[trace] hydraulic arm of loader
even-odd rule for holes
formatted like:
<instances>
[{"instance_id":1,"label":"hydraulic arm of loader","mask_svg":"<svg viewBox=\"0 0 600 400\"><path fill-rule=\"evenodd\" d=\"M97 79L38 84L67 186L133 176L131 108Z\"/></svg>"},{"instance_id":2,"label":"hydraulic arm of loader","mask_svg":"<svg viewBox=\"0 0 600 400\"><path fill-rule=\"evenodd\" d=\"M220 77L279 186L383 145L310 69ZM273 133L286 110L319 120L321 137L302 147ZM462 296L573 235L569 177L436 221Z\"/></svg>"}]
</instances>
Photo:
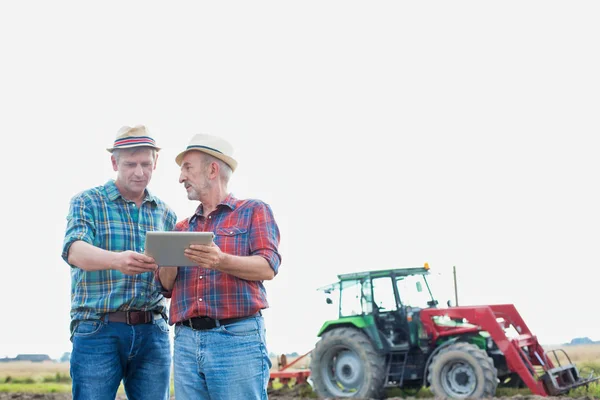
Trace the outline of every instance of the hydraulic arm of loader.
<instances>
[{"instance_id":1,"label":"hydraulic arm of loader","mask_svg":"<svg viewBox=\"0 0 600 400\"><path fill-rule=\"evenodd\" d=\"M443 337L453 336L470 332L487 331L495 343L504 355L509 369L518 374L534 395L544 396L561 394L579 386L586 385L600 378L591 375L585 378L580 377L577 368L572 364L555 366L542 347L538 342L537 337L533 335L514 306L509 304L482 306L467 306L444 309L426 309L421 311L421 320L426 330L432 337L433 341ZM444 326L436 323L434 317L448 316L453 319L465 320L475 327L464 327ZM520 335L513 338L508 338L504 330L512 325ZM542 368L544 372L542 376L538 376L534 365Z\"/></svg>"}]
</instances>

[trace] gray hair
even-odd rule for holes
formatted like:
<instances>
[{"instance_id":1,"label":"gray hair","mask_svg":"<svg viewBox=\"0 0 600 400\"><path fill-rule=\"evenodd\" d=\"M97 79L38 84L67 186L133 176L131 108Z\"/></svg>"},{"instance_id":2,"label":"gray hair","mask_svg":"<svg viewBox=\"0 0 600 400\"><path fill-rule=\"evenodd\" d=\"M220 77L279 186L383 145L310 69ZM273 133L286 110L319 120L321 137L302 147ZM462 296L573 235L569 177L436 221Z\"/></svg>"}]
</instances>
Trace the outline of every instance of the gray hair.
<instances>
[{"instance_id":1,"label":"gray hair","mask_svg":"<svg viewBox=\"0 0 600 400\"><path fill-rule=\"evenodd\" d=\"M232 175L232 170L230 166L226 163L219 159L209 154L203 152L199 152L202 154L202 164L205 169L213 162L218 163L220 172L220 177L226 187Z\"/></svg>"}]
</instances>

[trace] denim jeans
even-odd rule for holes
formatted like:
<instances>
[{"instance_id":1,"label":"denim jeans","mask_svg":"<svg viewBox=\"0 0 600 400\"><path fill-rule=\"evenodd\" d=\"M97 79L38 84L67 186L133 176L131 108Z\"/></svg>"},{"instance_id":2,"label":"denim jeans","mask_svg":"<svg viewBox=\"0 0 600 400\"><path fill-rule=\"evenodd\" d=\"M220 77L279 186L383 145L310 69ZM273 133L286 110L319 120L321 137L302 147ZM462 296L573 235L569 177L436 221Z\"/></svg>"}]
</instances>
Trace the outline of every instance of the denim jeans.
<instances>
[{"instance_id":1,"label":"denim jeans","mask_svg":"<svg viewBox=\"0 0 600 400\"><path fill-rule=\"evenodd\" d=\"M220 400L262 400L267 399L267 387L271 365L266 347L264 319L261 315L208 330L194 330L188 327L179 325L175 326L174 353L174 370L175 396L177 400L195 400L199 399Z\"/></svg>"},{"instance_id":2,"label":"denim jeans","mask_svg":"<svg viewBox=\"0 0 600 400\"><path fill-rule=\"evenodd\" d=\"M70 370L72 381L72 394L74 400L114 400L119 386L122 379L128 400L169 400L171 355L167 322L160 316L154 319L153 323L134 325L116 322L107 322L100 320L79 321L72 335L73 347Z\"/></svg>"}]
</instances>

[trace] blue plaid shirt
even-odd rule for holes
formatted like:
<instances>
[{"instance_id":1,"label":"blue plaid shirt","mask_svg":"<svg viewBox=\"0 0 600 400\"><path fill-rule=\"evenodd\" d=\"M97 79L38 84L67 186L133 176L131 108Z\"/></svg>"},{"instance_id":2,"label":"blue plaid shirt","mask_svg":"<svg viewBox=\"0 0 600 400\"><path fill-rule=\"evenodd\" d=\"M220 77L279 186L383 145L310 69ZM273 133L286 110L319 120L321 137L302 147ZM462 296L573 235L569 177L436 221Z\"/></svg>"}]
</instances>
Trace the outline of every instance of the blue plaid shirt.
<instances>
[{"instance_id":1,"label":"blue plaid shirt","mask_svg":"<svg viewBox=\"0 0 600 400\"><path fill-rule=\"evenodd\" d=\"M139 209L134 202L124 199L112 180L103 185L87 190L76 195L71 199L62 254L63 259L68 263L68 251L73 242L81 240L99 248L115 252L130 250L143 253L145 244L145 235L147 231L169 231L174 228L176 221L176 214L162 201L147 191L143 203ZM166 301L161 292L161 286L154 273L150 272L129 276L115 270L85 271L71 264L71 317L72 323L77 320L100 319L104 313L119 311L136 310L166 312Z\"/></svg>"}]
</instances>

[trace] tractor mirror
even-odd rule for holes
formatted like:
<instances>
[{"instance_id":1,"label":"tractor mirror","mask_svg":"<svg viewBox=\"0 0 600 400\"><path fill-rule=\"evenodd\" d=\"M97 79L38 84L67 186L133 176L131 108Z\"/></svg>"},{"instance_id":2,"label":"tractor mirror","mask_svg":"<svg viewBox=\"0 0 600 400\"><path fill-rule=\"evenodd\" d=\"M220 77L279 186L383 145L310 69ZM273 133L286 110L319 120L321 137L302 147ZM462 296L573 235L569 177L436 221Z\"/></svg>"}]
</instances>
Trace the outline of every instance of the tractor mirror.
<instances>
[{"instance_id":1,"label":"tractor mirror","mask_svg":"<svg viewBox=\"0 0 600 400\"><path fill-rule=\"evenodd\" d=\"M422 292L422 287L421 282L416 282L416 288L417 292Z\"/></svg>"},{"instance_id":2,"label":"tractor mirror","mask_svg":"<svg viewBox=\"0 0 600 400\"><path fill-rule=\"evenodd\" d=\"M328 304L332 304L333 302L331 298L327 297L326 299L326 303Z\"/></svg>"}]
</instances>

